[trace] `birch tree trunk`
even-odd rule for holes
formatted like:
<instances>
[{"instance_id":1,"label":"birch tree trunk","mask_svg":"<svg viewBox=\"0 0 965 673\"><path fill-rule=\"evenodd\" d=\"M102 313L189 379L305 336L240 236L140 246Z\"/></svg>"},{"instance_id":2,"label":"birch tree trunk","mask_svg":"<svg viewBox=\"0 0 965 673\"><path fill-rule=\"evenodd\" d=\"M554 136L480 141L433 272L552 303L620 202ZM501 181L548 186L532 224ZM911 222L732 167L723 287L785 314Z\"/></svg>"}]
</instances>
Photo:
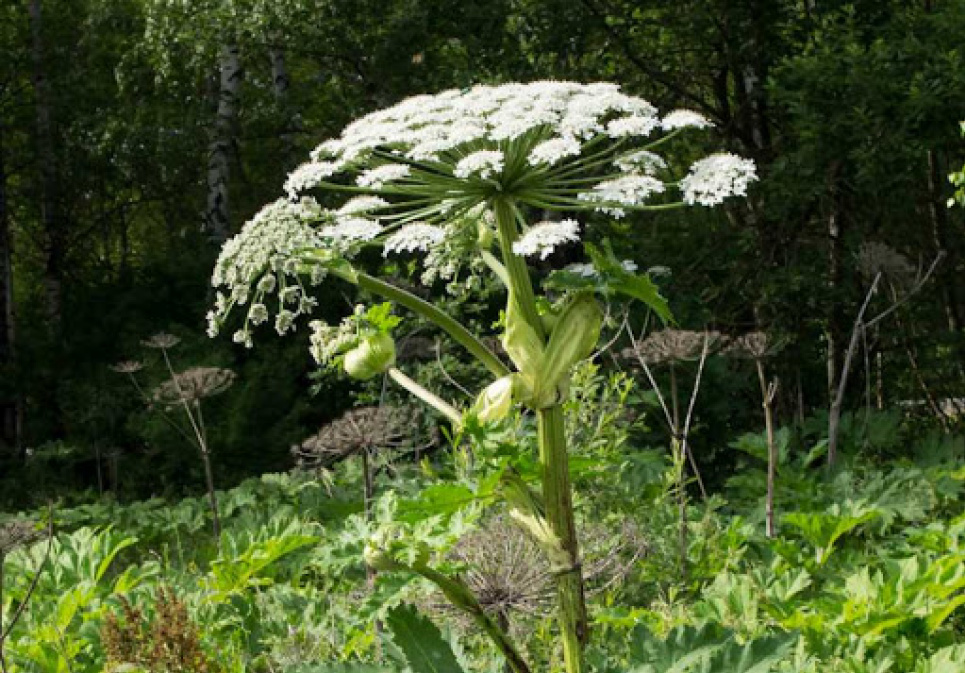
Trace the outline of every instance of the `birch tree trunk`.
<instances>
[{"instance_id":1,"label":"birch tree trunk","mask_svg":"<svg viewBox=\"0 0 965 673\"><path fill-rule=\"evenodd\" d=\"M230 163L238 114L240 90L243 78L240 47L234 43L222 47L219 63L219 85L216 117L209 147L207 178L208 194L204 220L206 230L213 242L220 244L227 240L230 233L229 191Z\"/></svg>"},{"instance_id":2,"label":"birch tree trunk","mask_svg":"<svg viewBox=\"0 0 965 673\"><path fill-rule=\"evenodd\" d=\"M279 47L271 47L269 53L272 81L272 89L275 101L282 118L282 128L280 136L282 144L282 152L286 170L289 166L294 150L294 134L298 130L297 119L291 109L289 93L290 85L290 79L287 68L284 48Z\"/></svg>"}]
</instances>

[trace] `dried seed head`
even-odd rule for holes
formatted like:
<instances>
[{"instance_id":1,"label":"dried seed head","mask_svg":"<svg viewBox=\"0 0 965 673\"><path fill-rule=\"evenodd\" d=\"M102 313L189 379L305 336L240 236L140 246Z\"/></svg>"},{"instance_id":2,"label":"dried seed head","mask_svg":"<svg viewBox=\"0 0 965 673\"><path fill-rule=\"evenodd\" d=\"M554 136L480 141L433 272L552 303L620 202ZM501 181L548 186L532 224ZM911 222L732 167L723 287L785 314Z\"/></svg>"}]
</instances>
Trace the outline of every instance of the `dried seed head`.
<instances>
[{"instance_id":1,"label":"dried seed head","mask_svg":"<svg viewBox=\"0 0 965 673\"><path fill-rule=\"evenodd\" d=\"M17 548L28 545L40 538L44 534L37 527L35 522L24 520L15 520L0 525L0 556L5 555Z\"/></svg>"},{"instance_id":2,"label":"dried seed head","mask_svg":"<svg viewBox=\"0 0 965 673\"><path fill-rule=\"evenodd\" d=\"M646 339L637 343L635 348L625 348L621 355L630 360L641 359L648 364L670 363L696 359L701 355L706 337L713 342L720 336L717 332L700 332L685 330L665 329L649 335Z\"/></svg>"},{"instance_id":3,"label":"dried seed head","mask_svg":"<svg viewBox=\"0 0 965 673\"><path fill-rule=\"evenodd\" d=\"M155 389L153 395L154 400L163 405L168 406L178 405L184 402L193 402L222 393L234 383L236 376L231 370L212 367L195 367L176 374L173 379L164 382Z\"/></svg>"},{"instance_id":4,"label":"dried seed head","mask_svg":"<svg viewBox=\"0 0 965 673\"><path fill-rule=\"evenodd\" d=\"M535 542L515 523L503 515L488 519L479 529L463 537L449 553L448 558L467 568L461 576L485 610L494 616L508 618L514 615L543 617L549 615L555 603L555 581L550 564ZM618 532L603 524L589 526L580 532L584 551L583 574L589 593L602 591L624 578L634 565L648 550L638 526L625 521ZM450 614L454 609L445 601L437 601L431 607Z\"/></svg>"},{"instance_id":5,"label":"dried seed head","mask_svg":"<svg viewBox=\"0 0 965 673\"><path fill-rule=\"evenodd\" d=\"M179 337L165 332L160 332L141 342L143 346L150 348L165 350L174 347L181 341Z\"/></svg>"},{"instance_id":6,"label":"dried seed head","mask_svg":"<svg viewBox=\"0 0 965 673\"><path fill-rule=\"evenodd\" d=\"M867 242L862 244L857 256L857 266L859 271L866 279L871 280L879 273L895 285L901 286L913 283L916 273L916 269L908 259L887 245L877 242Z\"/></svg>"},{"instance_id":7,"label":"dried seed head","mask_svg":"<svg viewBox=\"0 0 965 673\"><path fill-rule=\"evenodd\" d=\"M724 356L743 359L763 360L780 350L783 345L782 342L761 331L755 331L740 336L732 340L723 351Z\"/></svg>"},{"instance_id":8,"label":"dried seed head","mask_svg":"<svg viewBox=\"0 0 965 673\"><path fill-rule=\"evenodd\" d=\"M347 457L369 450L386 450L400 448L408 443L410 430L414 422L411 409L384 406L380 407L363 407L349 411L339 418L325 426L316 434L306 439L299 445L293 446L291 451L299 468L314 469L328 465Z\"/></svg>"},{"instance_id":9,"label":"dried seed head","mask_svg":"<svg viewBox=\"0 0 965 673\"><path fill-rule=\"evenodd\" d=\"M143 369L144 365L138 361L122 361L110 366L113 371L123 374L133 374Z\"/></svg>"}]
</instances>

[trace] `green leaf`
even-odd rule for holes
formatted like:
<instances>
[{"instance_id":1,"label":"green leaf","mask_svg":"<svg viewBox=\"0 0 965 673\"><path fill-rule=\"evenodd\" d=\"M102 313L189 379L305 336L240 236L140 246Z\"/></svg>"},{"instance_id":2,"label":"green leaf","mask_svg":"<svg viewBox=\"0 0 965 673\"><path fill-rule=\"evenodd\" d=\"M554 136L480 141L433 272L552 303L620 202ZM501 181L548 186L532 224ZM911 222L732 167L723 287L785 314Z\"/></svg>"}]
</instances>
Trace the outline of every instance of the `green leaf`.
<instances>
[{"instance_id":1,"label":"green leaf","mask_svg":"<svg viewBox=\"0 0 965 673\"><path fill-rule=\"evenodd\" d=\"M634 631L637 639L633 645L634 653L630 673L770 673L797 640L796 634L782 634L762 637L743 644L736 641L733 633L713 624L697 629L689 626L673 629L665 640L660 640L641 627Z\"/></svg>"},{"instance_id":2,"label":"green leaf","mask_svg":"<svg viewBox=\"0 0 965 673\"><path fill-rule=\"evenodd\" d=\"M448 643L444 640L440 631L429 619L422 615L412 606L401 605L388 612L386 623L392 634L393 641L404 653L407 663L414 673L464 673Z\"/></svg>"}]
</instances>

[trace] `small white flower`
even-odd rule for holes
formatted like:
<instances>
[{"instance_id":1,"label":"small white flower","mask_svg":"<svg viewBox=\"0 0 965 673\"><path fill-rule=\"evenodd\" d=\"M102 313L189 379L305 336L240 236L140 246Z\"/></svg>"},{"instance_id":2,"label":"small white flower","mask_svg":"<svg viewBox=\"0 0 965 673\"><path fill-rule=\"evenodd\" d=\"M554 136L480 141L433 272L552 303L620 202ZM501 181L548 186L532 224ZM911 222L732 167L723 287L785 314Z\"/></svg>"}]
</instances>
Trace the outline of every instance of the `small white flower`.
<instances>
[{"instance_id":1,"label":"small white flower","mask_svg":"<svg viewBox=\"0 0 965 673\"><path fill-rule=\"evenodd\" d=\"M554 138L543 142L535 146L528 156L528 163L534 166L542 164L554 165L565 157L578 155L581 150L581 144L576 138L569 136Z\"/></svg>"},{"instance_id":2,"label":"small white flower","mask_svg":"<svg viewBox=\"0 0 965 673\"><path fill-rule=\"evenodd\" d=\"M247 316L253 325L258 325L268 320L269 314L266 306L260 302L252 305Z\"/></svg>"},{"instance_id":3,"label":"small white flower","mask_svg":"<svg viewBox=\"0 0 965 673\"><path fill-rule=\"evenodd\" d=\"M457 163L453 172L454 177L464 179L475 174L484 179L502 170L504 163L504 156L502 151L496 150L479 150L468 155Z\"/></svg>"},{"instance_id":4,"label":"small white flower","mask_svg":"<svg viewBox=\"0 0 965 673\"><path fill-rule=\"evenodd\" d=\"M714 124L701 114L691 110L681 109L668 113L663 119L660 124L663 129L667 131L676 129L689 127L701 129L712 127Z\"/></svg>"},{"instance_id":5,"label":"small white flower","mask_svg":"<svg viewBox=\"0 0 965 673\"><path fill-rule=\"evenodd\" d=\"M513 253L522 256L540 255L540 259L546 259L557 246L569 242L579 241L579 223L572 219L567 219L557 222L541 222L529 228L523 236L512 245Z\"/></svg>"},{"instance_id":6,"label":"small white flower","mask_svg":"<svg viewBox=\"0 0 965 673\"><path fill-rule=\"evenodd\" d=\"M613 138L621 138L631 136L647 136L658 126L659 122L655 117L649 116L644 116L634 115L613 120L607 124L606 131L607 135Z\"/></svg>"},{"instance_id":7,"label":"small white flower","mask_svg":"<svg viewBox=\"0 0 965 673\"><path fill-rule=\"evenodd\" d=\"M684 202L691 205L697 203L706 206L712 206L722 203L727 197L736 195L745 196L749 183L757 180L756 167L753 161L728 153L719 153L703 158L692 165L689 174L681 180L680 185Z\"/></svg>"},{"instance_id":8,"label":"small white flower","mask_svg":"<svg viewBox=\"0 0 965 673\"><path fill-rule=\"evenodd\" d=\"M349 217L337 221L337 223L321 229L319 233L323 236L332 239L346 241L364 241L371 240L381 233L382 227L375 221L359 217Z\"/></svg>"},{"instance_id":9,"label":"small white flower","mask_svg":"<svg viewBox=\"0 0 965 673\"><path fill-rule=\"evenodd\" d=\"M407 177L411 174L411 167L405 164L385 164L369 170L362 173L357 177L356 182L357 186L375 189L379 189L383 187L385 183L397 181Z\"/></svg>"},{"instance_id":10,"label":"small white flower","mask_svg":"<svg viewBox=\"0 0 965 673\"><path fill-rule=\"evenodd\" d=\"M413 223L402 227L385 241L383 255L387 256L391 253L412 252L417 250L426 251L442 242L445 237L445 230L440 227L423 223Z\"/></svg>"},{"instance_id":11,"label":"small white flower","mask_svg":"<svg viewBox=\"0 0 965 673\"><path fill-rule=\"evenodd\" d=\"M582 200L601 204L597 209L620 219L625 214L622 206L637 206L643 204L651 195L664 192L666 186L659 180L649 175L630 174L602 182L595 186L591 192L581 193L578 197Z\"/></svg>"},{"instance_id":12,"label":"small white flower","mask_svg":"<svg viewBox=\"0 0 965 673\"><path fill-rule=\"evenodd\" d=\"M383 199L377 196L360 196L352 198L348 201L337 211L337 215L342 217L360 214L386 207L390 204Z\"/></svg>"},{"instance_id":13,"label":"small white flower","mask_svg":"<svg viewBox=\"0 0 965 673\"><path fill-rule=\"evenodd\" d=\"M275 324L275 329L279 335L284 335L287 331L293 327L295 315L292 311L286 310L281 310L276 317Z\"/></svg>"}]
</instances>

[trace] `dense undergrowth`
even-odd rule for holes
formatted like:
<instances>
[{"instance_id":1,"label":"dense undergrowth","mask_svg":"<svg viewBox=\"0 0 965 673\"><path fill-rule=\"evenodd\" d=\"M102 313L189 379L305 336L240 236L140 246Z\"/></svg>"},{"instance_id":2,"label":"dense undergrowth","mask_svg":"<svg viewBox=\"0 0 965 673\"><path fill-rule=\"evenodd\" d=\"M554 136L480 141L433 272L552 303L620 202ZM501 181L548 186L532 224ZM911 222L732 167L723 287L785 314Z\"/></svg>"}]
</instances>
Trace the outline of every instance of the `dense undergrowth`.
<instances>
[{"instance_id":1,"label":"dense undergrowth","mask_svg":"<svg viewBox=\"0 0 965 673\"><path fill-rule=\"evenodd\" d=\"M526 480L536 477L530 447L518 445L519 428L532 420L519 416L469 449L439 447L417 461L384 454L376 460L376 499L369 521L363 515L361 465L348 459L324 471L266 475L219 494L223 529L219 545L212 537L205 499L153 500L124 505L103 501L53 512L55 535L9 553L4 564L3 609L7 625L38 578L26 609L3 643L9 671L402 671L498 671L504 665L473 625L452 609L430 585L403 573L370 574L363 560L364 545L374 537L396 539L398 559L428 554L435 567L462 574L485 608L501 622L539 671L557 666L550 579L539 551L490 502L500 474L510 465ZM626 409L641 405L624 375L605 377L589 366L577 378L575 400L568 409L568 431L578 449L572 457L593 627L588 659L595 671L681 672L952 673L965 668L961 606L965 601L965 498L962 438L945 435L910 435L894 415L858 415L844 429L848 461L833 473L824 471L822 439L805 426L780 431L781 461L778 479L779 536L764 537L762 436L746 435L730 443L743 464L722 491L705 499L692 487L687 512L686 559L682 562L672 466L661 448L641 446L641 420L627 422ZM898 443L914 443L916 460L887 458Z\"/></svg>"}]
</instances>

